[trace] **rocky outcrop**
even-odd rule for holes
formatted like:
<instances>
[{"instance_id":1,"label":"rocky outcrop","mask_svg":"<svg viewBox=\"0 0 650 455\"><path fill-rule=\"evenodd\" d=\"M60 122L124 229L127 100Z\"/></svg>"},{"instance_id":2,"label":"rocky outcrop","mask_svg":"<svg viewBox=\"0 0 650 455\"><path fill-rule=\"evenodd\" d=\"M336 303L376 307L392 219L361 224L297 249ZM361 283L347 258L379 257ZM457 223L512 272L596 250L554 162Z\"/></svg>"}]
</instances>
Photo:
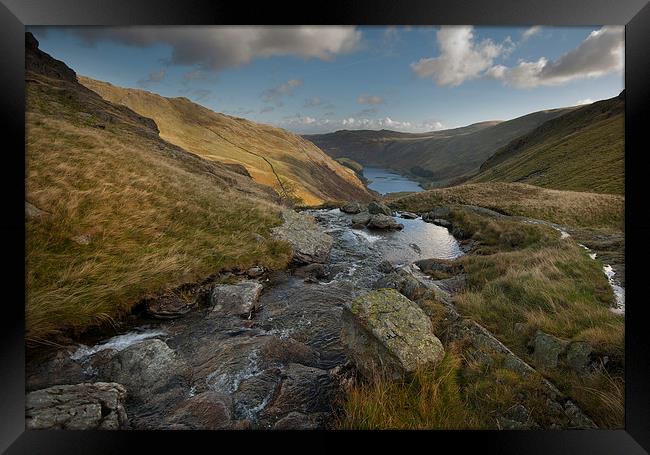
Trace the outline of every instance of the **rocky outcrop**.
<instances>
[{"instance_id":1,"label":"rocky outcrop","mask_svg":"<svg viewBox=\"0 0 650 455\"><path fill-rule=\"evenodd\" d=\"M357 214L364 210L364 208L362 204L355 202L350 202L340 207L340 210L344 213L353 214Z\"/></svg>"},{"instance_id":2,"label":"rocky outcrop","mask_svg":"<svg viewBox=\"0 0 650 455\"><path fill-rule=\"evenodd\" d=\"M538 330L528 345L532 350L533 361L537 367L544 368L555 368L562 366L575 370L577 372L584 372L589 369L591 362L592 347L588 343L581 341L569 341L561 339Z\"/></svg>"},{"instance_id":3,"label":"rocky outcrop","mask_svg":"<svg viewBox=\"0 0 650 455\"><path fill-rule=\"evenodd\" d=\"M96 382L98 383L84 383L73 385L59 385L28 393L26 397L26 429L105 430L123 429L127 427L128 421L124 405L127 393L125 387L116 383Z\"/></svg>"},{"instance_id":4,"label":"rocky outcrop","mask_svg":"<svg viewBox=\"0 0 650 455\"><path fill-rule=\"evenodd\" d=\"M333 243L333 239L327 234L326 234L317 226L313 217L295 212L296 211L287 210L282 213L284 223L281 226L273 228L272 232L276 238L287 241L291 244L293 251L293 261L299 263L325 263L328 259Z\"/></svg>"},{"instance_id":5,"label":"rocky outcrop","mask_svg":"<svg viewBox=\"0 0 650 455\"><path fill-rule=\"evenodd\" d=\"M212 306L212 315L215 316L227 314L228 315L235 315L243 317L250 317L252 313L258 310L258 300L263 288L261 284L255 281L246 281L240 283L228 285L215 285L210 296L210 302Z\"/></svg>"},{"instance_id":6,"label":"rocky outcrop","mask_svg":"<svg viewBox=\"0 0 650 455\"><path fill-rule=\"evenodd\" d=\"M434 334L430 319L426 315L417 305L393 289L378 289L354 300L343 312L343 325L341 340L362 375L371 376L377 372L383 372L394 378L398 378L416 370L420 366L434 366L441 361L444 355L444 349L440 341Z\"/></svg>"},{"instance_id":7,"label":"rocky outcrop","mask_svg":"<svg viewBox=\"0 0 650 455\"><path fill-rule=\"evenodd\" d=\"M388 216L383 214L375 214L370 217L369 223L368 221L367 226L369 229L388 230L401 230L404 226L396 221L392 216Z\"/></svg>"},{"instance_id":8,"label":"rocky outcrop","mask_svg":"<svg viewBox=\"0 0 650 455\"><path fill-rule=\"evenodd\" d=\"M371 214L382 214L388 216L392 216L393 214L392 209L386 205L378 202L371 202L368 206L368 212Z\"/></svg>"}]
</instances>

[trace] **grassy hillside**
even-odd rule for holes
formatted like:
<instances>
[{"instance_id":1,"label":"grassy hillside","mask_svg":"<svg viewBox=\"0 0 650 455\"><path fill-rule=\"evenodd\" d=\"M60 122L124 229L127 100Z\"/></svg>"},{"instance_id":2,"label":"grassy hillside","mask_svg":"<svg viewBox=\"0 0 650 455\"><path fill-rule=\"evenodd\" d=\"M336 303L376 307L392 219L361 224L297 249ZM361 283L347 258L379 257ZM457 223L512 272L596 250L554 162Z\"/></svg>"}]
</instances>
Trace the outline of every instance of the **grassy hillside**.
<instances>
[{"instance_id":1,"label":"grassy hillside","mask_svg":"<svg viewBox=\"0 0 650 455\"><path fill-rule=\"evenodd\" d=\"M304 205L316 205L328 200L369 199L369 195L362 183L352 171L336 162L310 142L299 136L282 129L214 112L185 98L167 98L142 90L117 87L107 83L80 76L80 82L109 101L126 106L138 113L156 121L162 138L185 149L210 160L244 165L254 180L276 189L279 194Z\"/></svg>"},{"instance_id":2,"label":"grassy hillside","mask_svg":"<svg viewBox=\"0 0 650 455\"><path fill-rule=\"evenodd\" d=\"M473 182L495 181L522 182L549 188L624 194L624 100L621 96L581 107L544 123L532 131L514 140L500 149L481 166L479 173L469 180Z\"/></svg>"},{"instance_id":3,"label":"grassy hillside","mask_svg":"<svg viewBox=\"0 0 650 455\"><path fill-rule=\"evenodd\" d=\"M269 238L270 229L279 223L279 197L269 188L255 183L240 169L203 159L160 138L154 122L122 106L112 104L78 83L72 69L38 50L36 40L28 33L26 41L26 197L29 209L26 214L26 337L29 343L46 343L62 332L77 331L119 319L143 296L201 278L230 267L247 267L258 264L271 268L285 267L290 255L288 245Z\"/></svg>"},{"instance_id":4,"label":"grassy hillside","mask_svg":"<svg viewBox=\"0 0 650 455\"><path fill-rule=\"evenodd\" d=\"M571 110L569 109L556 109L533 113L505 122L489 121L455 129L417 134L400 133L389 131L340 131L328 134L305 136L333 157L348 157L364 165L386 167L413 175L439 186L447 185L462 177L467 177L477 172L482 163L500 148L515 138L527 133L546 121Z\"/></svg>"},{"instance_id":5,"label":"grassy hillside","mask_svg":"<svg viewBox=\"0 0 650 455\"><path fill-rule=\"evenodd\" d=\"M482 206L505 214L531 217L569 226L613 229L622 230L624 223L624 197L618 195L552 190L519 183L490 182L486 183L467 184L411 194L392 201L390 205L398 209L421 212L426 211L439 204L464 204Z\"/></svg>"}]
</instances>

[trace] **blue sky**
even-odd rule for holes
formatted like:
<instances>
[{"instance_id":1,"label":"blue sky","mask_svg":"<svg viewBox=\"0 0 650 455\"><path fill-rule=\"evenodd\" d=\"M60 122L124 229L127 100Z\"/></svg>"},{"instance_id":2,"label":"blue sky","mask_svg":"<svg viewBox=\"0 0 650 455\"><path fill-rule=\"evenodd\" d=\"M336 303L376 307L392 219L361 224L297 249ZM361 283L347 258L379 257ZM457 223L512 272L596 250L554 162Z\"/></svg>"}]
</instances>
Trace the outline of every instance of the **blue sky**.
<instances>
[{"instance_id":1,"label":"blue sky","mask_svg":"<svg viewBox=\"0 0 650 455\"><path fill-rule=\"evenodd\" d=\"M213 110L283 127L299 133L327 132L342 129L389 129L418 132L457 127L485 120L506 120L539 110L572 105L616 96L623 88L623 28L613 27L371 27L157 27L101 28L30 27L44 51L65 62L78 73L125 87L141 88L168 97L184 96Z\"/></svg>"}]
</instances>

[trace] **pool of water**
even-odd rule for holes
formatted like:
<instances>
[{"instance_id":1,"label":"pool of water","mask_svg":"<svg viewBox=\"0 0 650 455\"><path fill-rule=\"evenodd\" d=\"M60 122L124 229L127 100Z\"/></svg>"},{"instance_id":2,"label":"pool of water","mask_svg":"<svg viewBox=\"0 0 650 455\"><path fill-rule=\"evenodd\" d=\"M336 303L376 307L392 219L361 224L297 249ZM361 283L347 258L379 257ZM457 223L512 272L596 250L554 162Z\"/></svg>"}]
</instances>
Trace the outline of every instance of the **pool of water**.
<instances>
[{"instance_id":1,"label":"pool of water","mask_svg":"<svg viewBox=\"0 0 650 455\"><path fill-rule=\"evenodd\" d=\"M363 171L364 177L369 180L368 187L369 188L382 194L401 192L420 192L425 190L417 182L388 169L372 167L365 167Z\"/></svg>"}]
</instances>

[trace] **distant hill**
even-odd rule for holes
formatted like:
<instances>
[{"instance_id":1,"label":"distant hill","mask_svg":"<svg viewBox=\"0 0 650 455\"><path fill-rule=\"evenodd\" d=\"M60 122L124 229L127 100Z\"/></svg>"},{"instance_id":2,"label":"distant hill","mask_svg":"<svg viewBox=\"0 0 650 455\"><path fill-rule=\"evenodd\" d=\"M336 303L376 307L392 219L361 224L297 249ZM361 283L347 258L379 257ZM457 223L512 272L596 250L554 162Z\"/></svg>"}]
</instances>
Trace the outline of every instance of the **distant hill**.
<instances>
[{"instance_id":1,"label":"distant hill","mask_svg":"<svg viewBox=\"0 0 650 455\"><path fill-rule=\"evenodd\" d=\"M533 113L508 121L488 121L454 129L416 134L395 132L386 130L376 131L352 131L346 130L325 134L304 136L335 158L346 157L354 160L365 166L387 167L416 176L437 186L444 186L475 173L483 162L497 150L515 138L530 131L546 121L570 111L572 108L547 110Z\"/></svg>"},{"instance_id":2,"label":"distant hill","mask_svg":"<svg viewBox=\"0 0 650 455\"><path fill-rule=\"evenodd\" d=\"M270 230L280 223L281 199L273 189L253 181L242 166L224 164L204 159L162 139L155 122L121 105L114 104L78 83L75 72L60 61L39 50L37 40L27 32L25 50L26 72L26 338L28 343L46 343L61 332L78 331L119 320L143 296L207 277L223 269L259 265L271 268L284 268L290 257L289 246L270 237Z\"/></svg>"},{"instance_id":3,"label":"distant hill","mask_svg":"<svg viewBox=\"0 0 650 455\"><path fill-rule=\"evenodd\" d=\"M624 193L624 91L619 96L580 107L548 121L524 135L515 139L500 149L481 166L478 174L469 179L470 182L502 181L507 182L521 182L549 188L619 194Z\"/></svg>"},{"instance_id":4,"label":"distant hill","mask_svg":"<svg viewBox=\"0 0 650 455\"><path fill-rule=\"evenodd\" d=\"M210 160L243 165L255 181L273 187L283 196L286 192L300 204L316 205L328 200L368 200L370 196L365 187L352 170L338 163L309 141L286 130L223 114L214 112L185 98L167 98L143 90L117 87L111 84L79 76L80 83L112 102L123 105L144 116L152 118L157 124L162 138L185 149Z\"/></svg>"}]
</instances>

